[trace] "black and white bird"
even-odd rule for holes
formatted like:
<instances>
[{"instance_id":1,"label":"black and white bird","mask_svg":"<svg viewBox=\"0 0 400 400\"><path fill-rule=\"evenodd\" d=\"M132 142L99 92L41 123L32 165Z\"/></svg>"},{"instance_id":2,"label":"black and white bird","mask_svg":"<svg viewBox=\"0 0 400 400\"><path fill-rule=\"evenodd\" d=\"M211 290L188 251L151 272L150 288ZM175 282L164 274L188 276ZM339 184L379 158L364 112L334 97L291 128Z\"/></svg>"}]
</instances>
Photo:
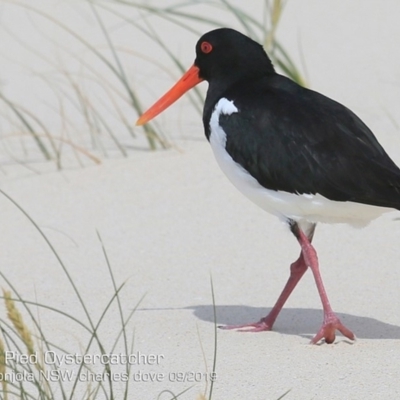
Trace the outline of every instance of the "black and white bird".
<instances>
[{"instance_id":1,"label":"black and white bird","mask_svg":"<svg viewBox=\"0 0 400 400\"><path fill-rule=\"evenodd\" d=\"M269 314L256 323L223 327L256 332L271 329L285 302L307 269L311 268L322 303L324 315L322 326L311 342L316 343L323 339L328 343L334 342L336 330L353 341L355 335L342 324L330 305L319 270L317 254L311 243L317 222L332 223L348 223L355 226L363 226L384 213L400 208L400 170L390 158L367 126L349 109L324 95L302 87L291 80L275 72L273 65L260 44L232 29L222 28L203 34L196 46L196 58L193 65L172 89L139 118L138 125L146 123L165 109L191 88L204 80L209 83L203 114L203 121L206 137L210 143L218 164L229 179L242 193L264 210L286 221L301 247L300 257L291 265L289 278L279 298Z\"/></svg>"}]
</instances>

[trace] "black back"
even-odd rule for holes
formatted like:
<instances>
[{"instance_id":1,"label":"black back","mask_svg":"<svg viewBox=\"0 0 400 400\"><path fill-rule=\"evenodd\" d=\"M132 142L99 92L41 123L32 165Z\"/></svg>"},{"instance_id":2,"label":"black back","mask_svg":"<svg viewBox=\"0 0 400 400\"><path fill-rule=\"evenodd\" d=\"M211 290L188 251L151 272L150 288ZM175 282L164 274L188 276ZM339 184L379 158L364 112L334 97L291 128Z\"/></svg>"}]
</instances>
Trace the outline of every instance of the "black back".
<instances>
[{"instance_id":1,"label":"black back","mask_svg":"<svg viewBox=\"0 0 400 400\"><path fill-rule=\"evenodd\" d=\"M314 194L318 193L332 200L351 201L373 205L400 209L400 171L384 150L368 127L352 112L342 105L318 93L301 87L289 79L277 74L261 46L247 37L229 29L223 29L209 32L201 38L197 46L197 57L195 63L200 67L200 73L209 83L203 118L206 137L210 136L209 124L212 112L219 99L224 97L233 101L239 112L228 115L221 115L219 121L227 136L226 149L233 159L249 172L263 186L269 189L301 194L305 193ZM205 39L214 46L211 54L202 54L198 46ZM251 62L245 62L246 54Z\"/></svg>"}]
</instances>

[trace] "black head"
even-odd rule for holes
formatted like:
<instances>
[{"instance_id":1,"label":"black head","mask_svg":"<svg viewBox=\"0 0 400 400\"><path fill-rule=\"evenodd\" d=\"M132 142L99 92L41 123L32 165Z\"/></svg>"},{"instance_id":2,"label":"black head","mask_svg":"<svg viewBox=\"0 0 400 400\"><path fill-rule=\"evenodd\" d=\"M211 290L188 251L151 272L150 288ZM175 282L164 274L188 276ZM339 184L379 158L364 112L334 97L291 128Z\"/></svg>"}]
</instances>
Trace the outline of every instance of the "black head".
<instances>
[{"instance_id":1,"label":"black head","mask_svg":"<svg viewBox=\"0 0 400 400\"><path fill-rule=\"evenodd\" d=\"M214 103L223 92L233 85L244 79L258 79L275 73L274 69L270 60L260 44L232 29L222 28L208 32L201 37L196 46L196 58L194 64L170 90L163 96L138 119L137 126L146 123L172 104L190 89L204 80L209 81L209 86L204 111L205 115L209 112Z\"/></svg>"},{"instance_id":2,"label":"black head","mask_svg":"<svg viewBox=\"0 0 400 400\"><path fill-rule=\"evenodd\" d=\"M203 35L196 44L196 58L194 63L199 69L199 76L205 80L211 82L214 80L224 80L228 79L232 82L242 78L263 76L275 73L272 63L261 45L253 40L237 31L227 28L221 28L209 32Z\"/></svg>"}]
</instances>

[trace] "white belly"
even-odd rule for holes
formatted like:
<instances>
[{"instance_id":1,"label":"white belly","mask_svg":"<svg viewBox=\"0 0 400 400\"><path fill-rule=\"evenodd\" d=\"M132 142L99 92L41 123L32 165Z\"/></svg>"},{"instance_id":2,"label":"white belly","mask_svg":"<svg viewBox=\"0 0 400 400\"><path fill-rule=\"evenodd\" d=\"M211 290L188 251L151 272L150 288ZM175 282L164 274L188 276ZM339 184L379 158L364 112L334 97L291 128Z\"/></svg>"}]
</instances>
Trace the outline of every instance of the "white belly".
<instances>
[{"instance_id":1,"label":"white belly","mask_svg":"<svg viewBox=\"0 0 400 400\"><path fill-rule=\"evenodd\" d=\"M303 194L299 195L286 192L267 189L262 186L239 164L235 162L225 149L226 135L219 123L219 115L224 114L229 115L240 111L236 108L232 101L222 98L217 104L213 112L210 122L210 143L219 166L236 188L252 201L266 211L284 220L293 219L301 224L306 222L347 223L358 227L367 225L371 221L386 212L394 211L393 209L367 205L359 203L332 201L320 195Z\"/></svg>"}]
</instances>

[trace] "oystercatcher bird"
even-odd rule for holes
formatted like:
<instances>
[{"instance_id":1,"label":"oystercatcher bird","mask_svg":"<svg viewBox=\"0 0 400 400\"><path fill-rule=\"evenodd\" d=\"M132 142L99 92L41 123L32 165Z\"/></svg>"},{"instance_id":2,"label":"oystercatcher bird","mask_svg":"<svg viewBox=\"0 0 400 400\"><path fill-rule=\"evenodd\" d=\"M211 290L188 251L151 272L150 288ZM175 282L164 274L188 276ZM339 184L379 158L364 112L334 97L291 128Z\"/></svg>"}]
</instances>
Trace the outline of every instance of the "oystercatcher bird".
<instances>
[{"instance_id":1,"label":"oystercatcher bird","mask_svg":"<svg viewBox=\"0 0 400 400\"><path fill-rule=\"evenodd\" d=\"M364 226L385 212L400 208L400 170L390 158L367 126L349 109L328 97L300 86L291 80L275 72L273 65L260 44L232 29L222 28L205 33L196 44L196 58L193 65L176 84L176 85L139 118L138 125L146 123L168 107L191 88L204 80L209 84L203 112L203 121L206 137L210 143L218 164L230 180L242 193L259 206L287 223L301 247L300 257L290 266L290 276L279 298L269 314L256 323L222 327L255 332L270 330L285 302L307 269L311 268L322 303L324 315L322 326L312 340L314 344L323 339L328 343L334 342L336 330L352 341L355 335L343 325L332 309L321 278L316 250L311 243L317 222L330 223L348 223L355 226Z\"/></svg>"}]
</instances>

